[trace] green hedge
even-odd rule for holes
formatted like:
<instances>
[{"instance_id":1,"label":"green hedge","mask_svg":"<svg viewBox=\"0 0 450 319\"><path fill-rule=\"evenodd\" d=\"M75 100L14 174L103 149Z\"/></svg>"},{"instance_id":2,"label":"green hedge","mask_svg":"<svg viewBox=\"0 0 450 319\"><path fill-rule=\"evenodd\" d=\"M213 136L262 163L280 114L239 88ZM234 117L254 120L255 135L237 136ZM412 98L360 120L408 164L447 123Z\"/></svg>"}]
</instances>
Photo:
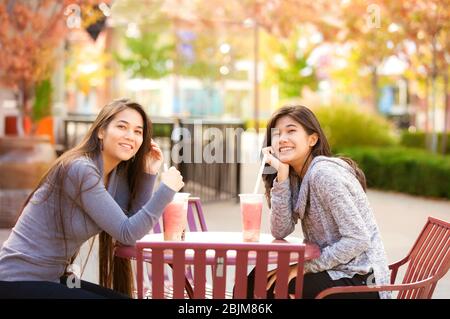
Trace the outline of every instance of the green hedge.
<instances>
[{"instance_id":1,"label":"green hedge","mask_svg":"<svg viewBox=\"0 0 450 319\"><path fill-rule=\"evenodd\" d=\"M173 127L171 124L159 123L153 123L152 128L154 138L155 137L171 137Z\"/></svg>"},{"instance_id":2,"label":"green hedge","mask_svg":"<svg viewBox=\"0 0 450 319\"><path fill-rule=\"evenodd\" d=\"M380 148L372 147L370 148L348 148L340 150L340 154L350 157L356 161L363 170L366 176L368 187L403 192L416 195L447 198L450 199L450 156L435 155L422 150L400 147L394 147Z\"/></svg>"},{"instance_id":3,"label":"green hedge","mask_svg":"<svg viewBox=\"0 0 450 319\"><path fill-rule=\"evenodd\" d=\"M253 129L255 129L255 123L254 119L248 119L244 121L244 130ZM268 119L259 119L258 123L259 129L265 131L266 128L268 123Z\"/></svg>"},{"instance_id":4,"label":"green hedge","mask_svg":"<svg viewBox=\"0 0 450 319\"><path fill-rule=\"evenodd\" d=\"M328 139L330 145L333 150L341 149L346 147L373 146L387 146L396 144L396 140L392 133L392 128L390 123L385 119L377 115L365 112L355 107L344 105L334 105L332 106L321 106L313 110L317 117Z\"/></svg>"},{"instance_id":5,"label":"green hedge","mask_svg":"<svg viewBox=\"0 0 450 319\"><path fill-rule=\"evenodd\" d=\"M427 148L426 143L426 132L415 132L413 133L405 130L401 132L400 144L407 147L413 147L418 148L425 149ZM438 141L438 152L441 152L442 148L442 143L443 133L437 133ZM446 154L450 154L450 133L447 133L447 137Z\"/></svg>"}]
</instances>

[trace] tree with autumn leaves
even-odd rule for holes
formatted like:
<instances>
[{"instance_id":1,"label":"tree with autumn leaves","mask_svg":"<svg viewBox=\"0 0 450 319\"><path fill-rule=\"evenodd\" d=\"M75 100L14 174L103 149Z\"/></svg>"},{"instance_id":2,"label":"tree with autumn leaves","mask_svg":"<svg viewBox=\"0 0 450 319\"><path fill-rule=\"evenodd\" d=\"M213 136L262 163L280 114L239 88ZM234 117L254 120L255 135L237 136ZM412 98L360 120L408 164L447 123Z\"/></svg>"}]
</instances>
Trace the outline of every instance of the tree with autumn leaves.
<instances>
[{"instance_id":1,"label":"tree with autumn leaves","mask_svg":"<svg viewBox=\"0 0 450 319\"><path fill-rule=\"evenodd\" d=\"M254 65L258 65L261 57L266 53L273 54L261 48L269 46L273 49L280 50L279 55L284 55L286 67L279 68L276 62L267 69L271 75L271 80L280 85L282 95L291 96L301 93L301 87L315 85L313 76L302 77L297 68L305 69L307 56L296 48L296 40L294 34L298 34L298 23L306 23L319 25L325 38L329 37L326 21L330 16L325 12L333 12L329 9L337 5L325 0L310 1L302 0L281 1L275 0L225 0L201 1L165 0L160 12L165 12L166 17L172 21L176 29L188 32L194 37L187 45L193 48L187 58L180 54L175 61L174 72L185 75L191 75L201 78L209 77L214 81L225 76L219 70L221 65L238 57L247 55L254 60ZM258 73L258 68L253 68L253 95L255 126L258 127L259 107L259 101L258 84L261 79L262 75ZM133 21L139 21L141 17L155 15L151 10L144 7L135 13ZM232 48L232 56L223 56L217 49L222 41ZM280 45L272 45L278 37L283 39ZM231 68L227 67L225 72L228 77ZM119 2L121 4L133 2L129 0ZM267 34L271 36L262 38L260 34ZM189 61L190 54L196 58Z\"/></svg>"},{"instance_id":2,"label":"tree with autumn leaves","mask_svg":"<svg viewBox=\"0 0 450 319\"><path fill-rule=\"evenodd\" d=\"M43 91L49 93L49 80L55 67L60 59L57 55L57 48L61 45L68 30L66 23L65 11L70 4L77 4L80 9L94 7L97 1L91 0L86 1L76 0L5 0L0 3L0 84L12 89L15 93L22 119L37 121L39 117L48 113L42 110L37 112L32 109L41 106L49 108L50 101L42 105L42 100L35 104L36 88L38 88L38 98ZM30 129L26 130L26 134L33 130L33 124Z\"/></svg>"},{"instance_id":3,"label":"tree with autumn leaves","mask_svg":"<svg viewBox=\"0 0 450 319\"><path fill-rule=\"evenodd\" d=\"M49 78L55 65L55 48L60 44L65 32L64 18L64 9L69 1L18 1L10 0L0 3L0 80L2 84L13 89L17 98L19 108L24 118L32 118L32 108L31 104L36 86L41 82Z\"/></svg>"},{"instance_id":4,"label":"tree with autumn leaves","mask_svg":"<svg viewBox=\"0 0 450 319\"><path fill-rule=\"evenodd\" d=\"M378 0L377 2L383 10L385 16L396 24L398 30L402 33L403 39L402 46L399 53L408 58L408 62L412 69L411 74L417 78L424 77L426 92L426 105L430 104L431 110L431 128L432 136L430 145L430 149L435 152L437 151L437 142L435 113L437 101L437 82L441 79L444 97L443 101L444 109L444 132L448 131L450 119L450 95L448 82L450 67L450 0L428 0L398 1ZM446 134L444 134L441 149L444 154L446 151ZM428 95L430 95L430 103L428 103Z\"/></svg>"}]
</instances>

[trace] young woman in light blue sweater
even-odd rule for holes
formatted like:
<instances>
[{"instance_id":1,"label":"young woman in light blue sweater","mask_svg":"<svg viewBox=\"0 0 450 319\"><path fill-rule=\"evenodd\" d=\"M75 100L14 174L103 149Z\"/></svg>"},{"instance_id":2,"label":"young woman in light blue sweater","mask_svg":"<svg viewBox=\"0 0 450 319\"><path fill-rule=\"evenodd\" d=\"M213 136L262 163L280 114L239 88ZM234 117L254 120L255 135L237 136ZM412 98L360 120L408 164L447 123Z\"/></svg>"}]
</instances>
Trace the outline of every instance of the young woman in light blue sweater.
<instances>
[{"instance_id":1,"label":"young woman in light blue sweater","mask_svg":"<svg viewBox=\"0 0 450 319\"><path fill-rule=\"evenodd\" d=\"M366 185L364 174L351 159L333 157L326 137L316 117L306 106L288 106L280 109L270 119L267 128L267 147L262 150L266 155L268 164L275 169L273 174L263 175L266 193L271 209L271 230L274 237L283 238L292 233L296 223L300 219L305 241L317 244L321 250L321 257L305 263L303 298L313 298L321 291L329 287L347 285L389 284L389 272L385 252L376 222L365 193ZM383 292L379 294L375 293L335 295L342 298L389 298L390 292ZM273 289L277 271L271 271L268 283L269 297ZM294 292L294 280L291 280L289 290Z\"/></svg>"},{"instance_id":2,"label":"young woman in light blue sweater","mask_svg":"<svg viewBox=\"0 0 450 319\"><path fill-rule=\"evenodd\" d=\"M151 230L161 215L164 208L184 185L179 171L172 167L161 175L161 183L157 191L152 195L156 175L163 161L163 155L157 144L151 140L151 123L141 105L127 99L120 99L112 102L104 107L80 144L62 155L46 174L25 203L22 214L0 251L0 298L118 298L131 295L132 283L130 263L114 258L114 243L112 238L121 243L131 245ZM71 267L81 245L86 241L99 233L100 286L80 280L65 272ZM124 294L105 288L112 287Z\"/></svg>"}]
</instances>

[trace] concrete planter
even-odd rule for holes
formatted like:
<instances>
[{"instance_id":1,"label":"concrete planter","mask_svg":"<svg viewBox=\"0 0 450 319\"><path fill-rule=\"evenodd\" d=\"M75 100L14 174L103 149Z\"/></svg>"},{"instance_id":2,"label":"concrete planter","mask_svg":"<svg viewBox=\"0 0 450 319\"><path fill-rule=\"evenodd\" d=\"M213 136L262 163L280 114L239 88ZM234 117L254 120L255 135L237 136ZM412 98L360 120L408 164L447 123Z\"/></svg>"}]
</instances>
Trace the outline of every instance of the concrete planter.
<instances>
[{"instance_id":1,"label":"concrete planter","mask_svg":"<svg viewBox=\"0 0 450 319\"><path fill-rule=\"evenodd\" d=\"M26 198L37 185L40 179L57 157L54 147L50 142L48 138L42 137L2 137L0 140L0 228L9 228L13 227L19 216Z\"/></svg>"}]
</instances>

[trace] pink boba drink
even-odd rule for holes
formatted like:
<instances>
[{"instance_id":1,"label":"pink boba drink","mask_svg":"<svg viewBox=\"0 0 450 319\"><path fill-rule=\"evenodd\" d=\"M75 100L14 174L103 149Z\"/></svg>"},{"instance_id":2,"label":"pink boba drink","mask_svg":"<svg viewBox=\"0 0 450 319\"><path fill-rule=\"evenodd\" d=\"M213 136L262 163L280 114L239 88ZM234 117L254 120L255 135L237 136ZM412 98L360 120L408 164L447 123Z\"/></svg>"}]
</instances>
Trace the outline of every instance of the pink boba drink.
<instances>
[{"instance_id":1,"label":"pink boba drink","mask_svg":"<svg viewBox=\"0 0 450 319\"><path fill-rule=\"evenodd\" d=\"M246 242L258 242L260 233L261 222L263 194L240 194L241 214L242 218L243 236L243 240Z\"/></svg>"},{"instance_id":2,"label":"pink boba drink","mask_svg":"<svg viewBox=\"0 0 450 319\"><path fill-rule=\"evenodd\" d=\"M171 203L168 204L165 209L163 214L164 240L180 241L183 240L183 234L185 231L187 223L187 213L189 193L176 193Z\"/></svg>"}]
</instances>

